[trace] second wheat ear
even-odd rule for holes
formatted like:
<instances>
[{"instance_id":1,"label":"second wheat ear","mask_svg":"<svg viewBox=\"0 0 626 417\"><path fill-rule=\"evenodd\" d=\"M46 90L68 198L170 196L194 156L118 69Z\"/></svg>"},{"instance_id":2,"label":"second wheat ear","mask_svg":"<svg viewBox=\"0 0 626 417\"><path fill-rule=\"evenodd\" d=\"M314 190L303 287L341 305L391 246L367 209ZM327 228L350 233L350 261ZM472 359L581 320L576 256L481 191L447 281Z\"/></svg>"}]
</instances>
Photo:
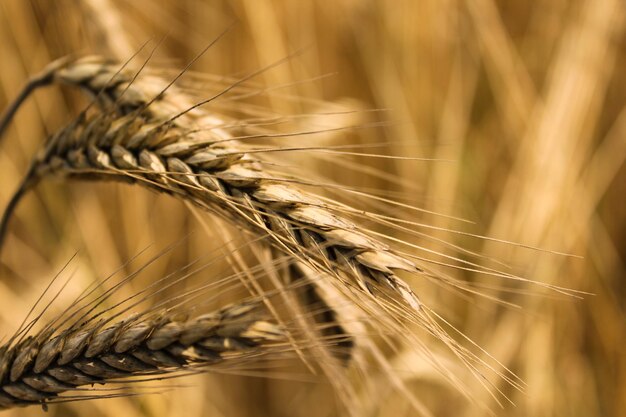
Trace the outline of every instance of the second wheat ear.
<instances>
[{"instance_id":1,"label":"second wheat ear","mask_svg":"<svg viewBox=\"0 0 626 417\"><path fill-rule=\"evenodd\" d=\"M348 215L346 206L332 203L300 188L285 175L267 168L262 155L223 128L223 121L193 102L192 98L159 76L148 73L139 75L99 57L89 57L55 68L50 78L54 81L76 86L94 97L100 110L90 115L83 114L50 138L31 168L25 182L18 192L23 193L27 186L51 174L60 174L75 178L124 180L143 185L155 190L171 194L217 213L236 225L259 235L267 235L275 248L349 285L356 285L365 293L392 292L416 311L421 305L411 289L395 272L401 270L416 273L422 271L412 261L360 227Z\"/></svg>"},{"instance_id":2,"label":"second wheat ear","mask_svg":"<svg viewBox=\"0 0 626 417\"><path fill-rule=\"evenodd\" d=\"M0 410L22 406L95 398L106 395L97 393L81 397L62 395L78 391L96 391L79 387L118 383L132 377L145 376L157 377L187 371L216 369L231 364L239 366L249 359L275 353L279 354L285 351L285 331L278 325L263 318L262 303L242 302L202 316L186 319L169 315L135 316L113 323L99 321L83 326L75 326L56 334L46 331L26 338L14 345L5 345L0 348Z\"/></svg>"}]
</instances>

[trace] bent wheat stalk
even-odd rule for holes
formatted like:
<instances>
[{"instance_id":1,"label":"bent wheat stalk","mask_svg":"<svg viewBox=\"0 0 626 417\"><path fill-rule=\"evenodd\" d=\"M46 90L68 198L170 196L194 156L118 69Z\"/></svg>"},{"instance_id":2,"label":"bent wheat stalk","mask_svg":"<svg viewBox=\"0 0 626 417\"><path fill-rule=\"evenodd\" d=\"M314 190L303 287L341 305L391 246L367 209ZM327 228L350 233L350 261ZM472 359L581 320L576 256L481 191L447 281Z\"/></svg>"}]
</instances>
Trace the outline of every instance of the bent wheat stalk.
<instances>
[{"instance_id":1,"label":"bent wheat stalk","mask_svg":"<svg viewBox=\"0 0 626 417\"><path fill-rule=\"evenodd\" d=\"M355 281L362 290L372 294L377 290L391 290L414 309L419 310L419 301L408 285L395 274L397 270L416 272L422 271L411 261L394 251L380 240L361 231L355 223L345 215L345 207L333 204L295 186L293 181L265 166L262 156L242 143L247 137L234 137L221 127L223 122L200 107L224 94L237 83L203 102L194 104L189 96L157 75L137 74L97 57L89 57L51 70L52 75L48 79L77 86L94 96L102 109L92 115L82 114L67 127L53 136L33 165L18 195L41 178L55 173L81 178L117 179L139 183L159 191L173 194L222 215L235 224L258 234L270 236L275 247L322 271L333 275L351 284ZM6 210L3 230L11 210Z\"/></svg>"},{"instance_id":2,"label":"bent wheat stalk","mask_svg":"<svg viewBox=\"0 0 626 417\"><path fill-rule=\"evenodd\" d=\"M199 368L210 370L212 366L234 363L239 364L247 359L261 355L280 352L286 340L284 330L278 325L265 319L259 302L248 302L229 306L215 312L188 319L170 314L161 314L151 317L133 316L113 324L108 324L106 320L81 326L76 326L55 335L51 329L29 337L14 345L5 345L0 348L0 409L37 404L43 404L72 399L90 399L98 395L65 397L60 394L80 390L80 386L118 382L128 377L155 376Z\"/></svg>"},{"instance_id":3,"label":"bent wheat stalk","mask_svg":"<svg viewBox=\"0 0 626 417\"><path fill-rule=\"evenodd\" d=\"M201 107L228 92L236 83L210 98L197 103L192 102L192 97L159 76L143 73L136 74L101 58L93 57L54 67L45 79L78 87L92 95L99 106L84 112L66 127L52 136L34 161L19 191L11 202L0 226L3 232L12 209L22 193L42 179L54 174L83 179L108 179L137 183L157 191L168 193L218 214L236 225L261 236L269 236L275 248L309 266L341 293L353 299L356 294L349 290L356 283L362 292L373 296L362 301L372 320L387 321L374 315L382 309L404 319L389 325L399 337L410 332L408 321L422 325L428 333L441 339L473 370L480 359L463 349L436 324L410 288L397 274L400 269L414 273L425 272L410 260L358 226L349 215L361 212L317 196L298 187L298 181L270 168L265 157L265 150L243 144L265 135L233 136L225 127L227 123ZM412 308L378 299L379 292L395 294L394 301L401 300ZM321 302L335 311L318 291L310 294L312 304ZM329 327L329 333L343 333L342 329ZM344 347L349 350L351 342L345 339Z\"/></svg>"}]
</instances>

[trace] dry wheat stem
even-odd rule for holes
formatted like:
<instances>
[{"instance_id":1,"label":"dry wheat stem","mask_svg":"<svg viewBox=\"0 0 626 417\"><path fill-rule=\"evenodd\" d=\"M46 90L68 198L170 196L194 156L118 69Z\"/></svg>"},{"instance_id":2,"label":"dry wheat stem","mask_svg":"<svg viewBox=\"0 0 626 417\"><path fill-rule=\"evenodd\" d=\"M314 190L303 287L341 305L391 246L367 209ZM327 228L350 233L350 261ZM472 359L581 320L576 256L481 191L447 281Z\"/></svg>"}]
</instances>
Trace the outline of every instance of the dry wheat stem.
<instances>
[{"instance_id":1,"label":"dry wheat stem","mask_svg":"<svg viewBox=\"0 0 626 417\"><path fill-rule=\"evenodd\" d=\"M24 339L14 345L6 345L0 348L0 409L57 401L66 397L59 395L85 385L104 384L135 376L156 376L198 367L210 370L212 366L232 364L236 366L249 358L283 350L281 345L285 340L285 331L279 326L265 319L261 304L257 302L247 302L225 307L218 311L188 319L180 316L164 313L150 316L136 315L110 325L104 319L96 322L87 321L87 325L77 325L56 334L50 329Z\"/></svg>"}]
</instances>

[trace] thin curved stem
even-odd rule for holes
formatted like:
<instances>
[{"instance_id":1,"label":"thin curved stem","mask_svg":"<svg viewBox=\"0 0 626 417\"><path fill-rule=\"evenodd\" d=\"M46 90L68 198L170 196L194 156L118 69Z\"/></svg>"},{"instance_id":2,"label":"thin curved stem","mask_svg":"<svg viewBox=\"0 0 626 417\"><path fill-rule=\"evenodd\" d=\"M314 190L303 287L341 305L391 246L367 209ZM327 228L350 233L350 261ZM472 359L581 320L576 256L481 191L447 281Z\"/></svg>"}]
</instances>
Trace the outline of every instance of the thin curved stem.
<instances>
[{"instance_id":1,"label":"thin curved stem","mask_svg":"<svg viewBox=\"0 0 626 417\"><path fill-rule=\"evenodd\" d=\"M69 61L69 57L64 57L53 62L49 65L41 72L31 78L21 91L17 97L9 106L3 115L0 119L0 142L4 133L4 132L10 123L23 102L37 89L40 87L47 86L53 82L55 72Z\"/></svg>"},{"instance_id":2,"label":"thin curved stem","mask_svg":"<svg viewBox=\"0 0 626 417\"><path fill-rule=\"evenodd\" d=\"M0 252L1 252L8 227L8 224L18 204L24 195L35 183L35 171L36 165L32 164L22 182L9 201L0 219Z\"/></svg>"}]
</instances>

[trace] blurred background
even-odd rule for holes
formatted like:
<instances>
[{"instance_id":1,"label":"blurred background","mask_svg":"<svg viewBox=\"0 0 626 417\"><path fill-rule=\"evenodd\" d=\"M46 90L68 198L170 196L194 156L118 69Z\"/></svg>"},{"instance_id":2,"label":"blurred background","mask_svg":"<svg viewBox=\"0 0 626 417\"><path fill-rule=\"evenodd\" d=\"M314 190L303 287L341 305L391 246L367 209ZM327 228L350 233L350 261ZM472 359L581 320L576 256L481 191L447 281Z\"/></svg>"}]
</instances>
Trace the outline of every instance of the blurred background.
<instances>
[{"instance_id":1,"label":"blurred background","mask_svg":"<svg viewBox=\"0 0 626 417\"><path fill-rule=\"evenodd\" d=\"M192 70L216 75L205 82L223 83L291 56L286 62L257 76L251 85L263 93L251 100L274 114L316 114L306 122L318 128L366 124L373 108L387 121L382 127L331 133L317 139L328 145L359 142L376 146L377 153L435 159L439 161L414 161L296 156L290 162L354 187L384 190L400 202L468 221L399 210L397 216L439 227L419 230L429 235L414 242L443 252L432 237L484 254L491 265L537 281L592 293L577 299L524 282L505 283L464 270L446 271L520 307L510 308L474 297L461 298L415 277L411 282L419 297L527 383L523 393L500 381L495 381L514 404L499 406L477 382L468 379L472 398L501 416L626 416L626 70L625 4L619 0L537 0L532 2L485 0L360 0L235 0L231 1L1 0L0 5L0 106L3 110L29 78L54 59L70 54L100 54L126 60L147 41L161 42L152 64L179 70L232 23L232 29L193 65ZM10 335L51 276L78 250L78 282L86 286L94 277L105 276L150 244L167 245L202 227L186 206L170 198L118 184L45 182L27 196L18 208L0 257L0 333ZM326 384L220 376L185 379L192 388L176 389L163 395L52 406L49 415L134 416L331 416L339 413L334 395ZM68 90L55 87L38 92L20 110L0 148L0 205L5 205L45 137L73 118L86 101ZM409 388L437 416L472 416L489 414L446 386L408 350L389 358ZM169 254L153 274L163 274L170 266L219 248L209 234L199 233L185 241L185 250ZM416 415L402 395L389 390L371 411L372 416ZM7 416L36 415L44 411L31 409L5 412ZM449 232L445 228L512 242L505 243Z\"/></svg>"}]
</instances>

